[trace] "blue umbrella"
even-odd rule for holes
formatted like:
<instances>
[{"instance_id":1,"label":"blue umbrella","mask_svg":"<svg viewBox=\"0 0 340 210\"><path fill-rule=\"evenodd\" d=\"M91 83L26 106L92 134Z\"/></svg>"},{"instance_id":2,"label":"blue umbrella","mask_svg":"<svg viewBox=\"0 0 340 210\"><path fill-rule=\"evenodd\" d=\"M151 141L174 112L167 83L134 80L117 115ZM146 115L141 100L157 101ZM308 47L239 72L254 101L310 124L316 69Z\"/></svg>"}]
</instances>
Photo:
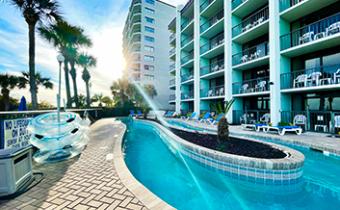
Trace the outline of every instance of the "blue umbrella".
<instances>
[{"instance_id":1,"label":"blue umbrella","mask_svg":"<svg viewBox=\"0 0 340 210\"><path fill-rule=\"evenodd\" d=\"M25 97L23 96L20 101L20 102L19 106L18 111L26 111L27 109L27 105Z\"/></svg>"}]
</instances>

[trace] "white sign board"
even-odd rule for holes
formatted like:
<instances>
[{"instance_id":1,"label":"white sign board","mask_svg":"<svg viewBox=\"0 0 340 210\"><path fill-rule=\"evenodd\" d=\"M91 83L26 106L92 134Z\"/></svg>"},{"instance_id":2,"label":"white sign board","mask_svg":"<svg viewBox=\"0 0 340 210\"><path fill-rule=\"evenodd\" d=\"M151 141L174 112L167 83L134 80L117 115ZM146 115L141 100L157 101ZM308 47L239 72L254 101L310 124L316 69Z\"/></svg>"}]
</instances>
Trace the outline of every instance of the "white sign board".
<instances>
[{"instance_id":1,"label":"white sign board","mask_svg":"<svg viewBox=\"0 0 340 210\"><path fill-rule=\"evenodd\" d=\"M29 145L30 134L27 129L27 125L28 127L30 120L31 122L31 118L21 118L23 119L4 120L4 125L3 123L4 129L4 149L17 148L21 148Z\"/></svg>"}]
</instances>

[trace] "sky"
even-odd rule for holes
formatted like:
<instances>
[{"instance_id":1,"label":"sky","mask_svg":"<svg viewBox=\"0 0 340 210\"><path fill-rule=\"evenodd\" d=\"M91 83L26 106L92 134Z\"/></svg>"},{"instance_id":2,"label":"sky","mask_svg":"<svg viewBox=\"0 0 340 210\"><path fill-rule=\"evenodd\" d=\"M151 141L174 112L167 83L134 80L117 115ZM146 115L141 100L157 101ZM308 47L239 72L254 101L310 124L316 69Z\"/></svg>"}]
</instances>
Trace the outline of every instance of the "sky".
<instances>
[{"instance_id":1,"label":"sky","mask_svg":"<svg viewBox=\"0 0 340 210\"><path fill-rule=\"evenodd\" d=\"M113 81L121 77L125 64L122 51L122 33L131 0L58 0L63 17L70 23L81 27L85 30L85 34L89 36L93 42L93 47L85 51L97 58L97 67L90 69L91 77L91 94L101 93L110 96L110 87ZM28 30L27 25L19 10L7 3L0 2L0 73L7 73L16 75L20 75L22 71L28 71ZM58 71L57 52L55 48L36 34L36 71L41 73L45 77L49 77L54 84L54 90L39 89L38 98L39 101L46 101L52 104L56 104L57 83ZM24 96L30 101L30 94L28 89L21 90L15 89L11 92L10 96L18 99ZM85 95L85 85L81 78L81 68L78 68L78 74L77 78L78 92ZM174 5L185 4L188 0L162 0L165 2ZM62 74L62 98L65 98L64 79L64 74Z\"/></svg>"}]
</instances>

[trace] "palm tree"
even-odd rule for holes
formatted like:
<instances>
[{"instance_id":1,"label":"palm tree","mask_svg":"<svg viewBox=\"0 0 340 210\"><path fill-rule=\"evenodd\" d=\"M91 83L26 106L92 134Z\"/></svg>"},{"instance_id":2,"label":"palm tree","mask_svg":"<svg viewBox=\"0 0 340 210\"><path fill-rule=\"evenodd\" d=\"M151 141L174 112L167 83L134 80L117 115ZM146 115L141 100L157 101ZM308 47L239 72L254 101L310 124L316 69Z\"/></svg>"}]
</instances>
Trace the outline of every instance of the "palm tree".
<instances>
[{"instance_id":1,"label":"palm tree","mask_svg":"<svg viewBox=\"0 0 340 210\"><path fill-rule=\"evenodd\" d=\"M113 96L116 103L119 103L122 108L132 96L134 95L134 89L132 86L127 80L123 79L118 79L118 80L113 82L112 86L110 88Z\"/></svg>"},{"instance_id":2,"label":"palm tree","mask_svg":"<svg viewBox=\"0 0 340 210\"><path fill-rule=\"evenodd\" d=\"M145 86L144 84L144 89L147 94L148 95L153 99L156 95L157 97L157 92L154 86L155 85L147 84Z\"/></svg>"},{"instance_id":3,"label":"palm tree","mask_svg":"<svg viewBox=\"0 0 340 210\"><path fill-rule=\"evenodd\" d=\"M102 101L105 105L107 107L111 107L113 103L113 101L110 97L106 96L104 97L103 97Z\"/></svg>"},{"instance_id":4,"label":"palm tree","mask_svg":"<svg viewBox=\"0 0 340 210\"><path fill-rule=\"evenodd\" d=\"M233 99L229 100L231 101L225 101L225 104L223 112L225 114L220 120L218 123L218 129L217 134L218 132L218 138L217 138L220 143L224 142L228 140L229 140L229 124L227 119L226 116L233 104L235 100Z\"/></svg>"},{"instance_id":5,"label":"palm tree","mask_svg":"<svg viewBox=\"0 0 340 210\"><path fill-rule=\"evenodd\" d=\"M53 89L53 84L50 80L50 78L44 77L38 72L35 75L35 92L38 93L38 90L39 86L42 86L47 89ZM22 76L18 78L20 79L19 80L18 84L19 88L26 88L27 84L29 84L30 80L30 74L27 72L22 72Z\"/></svg>"},{"instance_id":6,"label":"palm tree","mask_svg":"<svg viewBox=\"0 0 340 210\"><path fill-rule=\"evenodd\" d=\"M78 98L79 97L78 99L79 101L79 108L85 108L87 105L86 98L83 94L79 94Z\"/></svg>"},{"instance_id":7,"label":"palm tree","mask_svg":"<svg viewBox=\"0 0 340 210\"><path fill-rule=\"evenodd\" d=\"M83 67L82 78L84 80L86 87L86 99L87 105L89 108L91 104L90 89L90 81L91 77L90 73L88 69L91 67L97 66L96 65L97 63L96 58L86 54L80 54L77 60L77 62L79 66Z\"/></svg>"},{"instance_id":8,"label":"palm tree","mask_svg":"<svg viewBox=\"0 0 340 210\"><path fill-rule=\"evenodd\" d=\"M103 94L96 94L92 97L92 101L94 102L98 102L99 103L99 107L102 107L104 97Z\"/></svg>"},{"instance_id":9,"label":"palm tree","mask_svg":"<svg viewBox=\"0 0 340 210\"><path fill-rule=\"evenodd\" d=\"M91 46L91 41L87 37L83 35L83 30L79 27L73 26L64 21L58 21L57 24L54 24L47 27L41 27L37 30L39 30L41 36L54 45L65 58L64 64L65 82L66 88L67 106L70 107L72 103L71 98L69 79L69 63L74 61L74 53L73 49L82 46ZM72 78L76 78L75 69L71 65L72 74ZM73 64L75 63L70 63Z\"/></svg>"},{"instance_id":10,"label":"palm tree","mask_svg":"<svg viewBox=\"0 0 340 210\"><path fill-rule=\"evenodd\" d=\"M4 105L4 111L8 111L10 108L10 90L11 90L18 86L19 78L16 76L5 74L0 74L0 84L2 97Z\"/></svg>"},{"instance_id":11,"label":"palm tree","mask_svg":"<svg viewBox=\"0 0 340 210\"><path fill-rule=\"evenodd\" d=\"M59 7L58 3L54 0L5 0L5 2L8 2L13 5L20 10L25 20L28 25L29 45L29 60L30 88L32 104L32 108L35 109L37 108L37 96L35 84L35 77L34 79L35 73L35 29L37 24L46 21L54 21L62 19L59 13Z\"/></svg>"}]
</instances>

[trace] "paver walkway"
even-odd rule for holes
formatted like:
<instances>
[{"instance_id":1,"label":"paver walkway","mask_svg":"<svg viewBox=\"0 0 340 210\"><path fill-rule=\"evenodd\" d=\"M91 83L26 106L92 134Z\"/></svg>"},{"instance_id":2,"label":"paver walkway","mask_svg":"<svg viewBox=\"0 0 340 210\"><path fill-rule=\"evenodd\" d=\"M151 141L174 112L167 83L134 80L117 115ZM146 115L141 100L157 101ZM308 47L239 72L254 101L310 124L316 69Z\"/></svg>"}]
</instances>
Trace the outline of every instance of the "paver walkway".
<instances>
[{"instance_id":1,"label":"paver walkway","mask_svg":"<svg viewBox=\"0 0 340 210\"><path fill-rule=\"evenodd\" d=\"M124 130L121 125L113 123L113 119L105 119L97 122L91 126L90 137L90 141L87 147L79 157L67 161L46 165L34 166L34 171L40 171L44 173L45 177L43 181L32 189L24 194L14 199L7 201L0 201L0 209L10 209L8 210L19 209L25 210L32 209L93 209L146 209L143 205L121 182L115 170L113 162L113 149L114 141Z\"/></svg>"}]
</instances>

